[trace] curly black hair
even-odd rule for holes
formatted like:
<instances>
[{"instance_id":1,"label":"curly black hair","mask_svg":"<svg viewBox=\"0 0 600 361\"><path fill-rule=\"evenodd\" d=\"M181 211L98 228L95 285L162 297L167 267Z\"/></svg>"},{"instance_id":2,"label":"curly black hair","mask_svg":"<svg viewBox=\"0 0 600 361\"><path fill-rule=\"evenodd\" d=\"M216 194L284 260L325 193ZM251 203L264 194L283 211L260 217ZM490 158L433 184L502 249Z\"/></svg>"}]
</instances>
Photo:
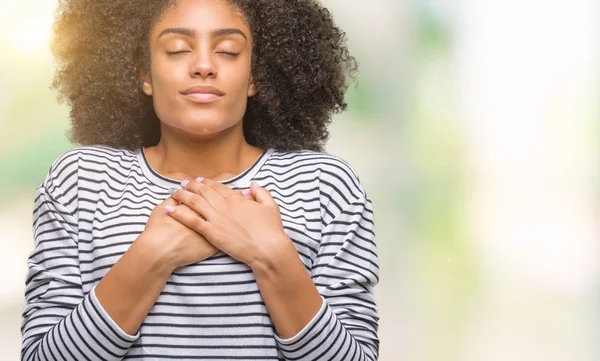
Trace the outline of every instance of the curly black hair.
<instances>
[{"instance_id":1,"label":"curly black hair","mask_svg":"<svg viewBox=\"0 0 600 361\"><path fill-rule=\"evenodd\" d=\"M225 0L241 11L249 25L253 37L252 72L258 93L249 99L243 121L244 136L249 144L259 147L286 150L308 149L322 151L329 134L328 129L332 114L344 111L347 107L344 96L350 81L356 79L357 61L348 51L345 33L335 25L331 13L316 0ZM51 49L58 63L52 87L58 91L58 100L69 103L72 126L69 136L72 142L84 145L101 144L113 147L131 149L156 145L160 138L160 122L153 108L152 99L143 93L140 86L140 75L149 73L150 58L149 35L151 28L168 6L176 0L141 0L59 0Z\"/></svg>"}]
</instances>

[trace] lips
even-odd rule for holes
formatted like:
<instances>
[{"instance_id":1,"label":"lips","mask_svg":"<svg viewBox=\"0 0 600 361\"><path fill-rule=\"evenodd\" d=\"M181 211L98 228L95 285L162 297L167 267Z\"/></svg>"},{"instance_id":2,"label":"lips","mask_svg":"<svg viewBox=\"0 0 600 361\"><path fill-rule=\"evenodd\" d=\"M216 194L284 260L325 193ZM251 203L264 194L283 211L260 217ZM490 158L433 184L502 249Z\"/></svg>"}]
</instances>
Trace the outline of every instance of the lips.
<instances>
[{"instance_id":1,"label":"lips","mask_svg":"<svg viewBox=\"0 0 600 361\"><path fill-rule=\"evenodd\" d=\"M182 96L194 102L199 103L209 103L217 100L226 94L219 89L212 86L206 85L197 85L189 88L181 92Z\"/></svg>"}]
</instances>

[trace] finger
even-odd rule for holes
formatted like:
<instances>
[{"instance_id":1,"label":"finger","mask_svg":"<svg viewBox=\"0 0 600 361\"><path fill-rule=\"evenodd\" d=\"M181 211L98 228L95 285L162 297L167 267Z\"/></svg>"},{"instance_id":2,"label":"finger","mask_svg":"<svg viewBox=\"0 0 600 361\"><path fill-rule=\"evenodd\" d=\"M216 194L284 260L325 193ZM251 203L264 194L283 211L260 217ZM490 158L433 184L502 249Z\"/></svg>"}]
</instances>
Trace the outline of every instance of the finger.
<instances>
[{"instance_id":1,"label":"finger","mask_svg":"<svg viewBox=\"0 0 600 361\"><path fill-rule=\"evenodd\" d=\"M180 202L175 199L171 197L168 197L161 202L161 203L156 206L156 208L160 208L164 209L167 206L175 207L181 204L181 202Z\"/></svg>"},{"instance_id":2,"label":"finger","mask_svg":"<svg viewBox=\"0 0 600 361\"><path fill-rule=\"evenodd\" d=\"M180 207L166 206L165 209L168 214L174 219L191 229L197 232L203 236L208 240L213 238L213 229L212 225L201 216L195 212L191 209L185 206Z\"/></svg>"},{"instance_id":3,"label":"finger","mask_svg":"<svg viewBox=\"0 0 600 361\"><path fill-rule=\"evenodd\" d=\"M210 186L208 185L210 180L206 180L201 177L199 177L194 181L186 183L182 183L183 187L187 190L194 193L198 194L208 201L212 207L216 207L222 202L224 197Z\"/></svg>"},{"instance_id":4,"label":"finger","mask_svg":"<svg viewBox=\"0 0 600 361\"><path fill-rule=\"evenodd\" d=\"M161 204L162 206L171 205L171 206L175 206L179 205L180 202L171 197L167 197Z\"/></svg>"},{"instance_id":5,"label":"finger","mask_svg":"<svg viewBox=\"0 0 600 361\"><path fill-rule=\"evenodd\" d=\"M240 192L244 197L251 200L255 200L249 187L244 189L243 188Z\"/></svg>"},{"instance_id":6,"label":"finger","mask_svg":"<svg viewBox=\"0 0 600 361\"><path fill-rule=\"evenodd\" d=\"M277 206L277 205L270 193L267 189L260 187L257 183L253 182L251 182L250 190L251 194L257 202L262 204L264 205L273 206Z\"/></svg>"},{"instance_id":7,"label":"finger","mask_svg":"<svg viewBox=\"0 0 600 361\"><path fill-rule=\"evenodd\" d=\"M182 212L189 214L191 216L195 216L202 217L204 220L204 217L200 215L189 207L182 203L174 199L173 198L173 203L176 203L173 205L169 205L169 210L165 205L165 209L166 213L170 213L171 209L175 208L179 210Z\"/></svg>"},{"instance_id":8,"label":"finger","mask_svg":"<svg viewBox=\"0 0 600 361\"><path fill-rule=\"evenodd\" d=\"M212 205L201 195L190 191L186 189L181 189L172 194L173 199L180 202L184 204L194 211L205 219L210 221L211 217L214 213L214 209Z\"/></svg>"},{"instance_id":9,"label":"finger","mask_svg":"<svg viewBox=\"0 0 600 361\"><path fill-rule=\"evenodd\" d=\"M219 182L209 179L204 179L201 183L209 187L216 192L222 196L220 197L226 198L234 194L235 192L229 187Z\"/></svg>"}]
</instances>

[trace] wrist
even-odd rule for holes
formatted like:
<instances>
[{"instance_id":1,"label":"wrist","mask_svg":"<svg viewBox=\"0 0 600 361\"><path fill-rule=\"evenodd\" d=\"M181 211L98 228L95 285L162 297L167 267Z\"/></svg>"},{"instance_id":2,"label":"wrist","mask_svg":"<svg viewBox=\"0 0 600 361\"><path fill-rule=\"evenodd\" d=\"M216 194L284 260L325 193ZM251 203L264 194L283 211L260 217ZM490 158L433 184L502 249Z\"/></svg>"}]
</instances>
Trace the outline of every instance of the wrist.
<instances>
[{"instance_id":1,"label":"wrist","mask_svg":"<svg viewBox=\"0 0 600 361\"><path fill-rule=\"evenodd\" d=\"M292 241L288 239L289 243L280 243L283 247L278 247L276 252L269 252L269 257L259 258L251 265L260 292L279 337L286 339L298 334L315 316L323 304L323 300L305 267Z\"/></svg>"},{"instance_id":2,"label":"wrist","mask_svg":"<svg viewBox=\"0 0 600 361\"><path fill-rule=\"evenodd\" d=\"M293 243L287 235L283 235L276 243L277 247L269 247L258 254L248 266L251 268L256 278L265 277L271 277L277 274L286 267L288 267L296 262L301 262L296 249Z\"/></svg>"},{"instance_id":3,"label":"wrist","mask_svg":"<svg viewBox=\"0 0 600 361\"><path fill-rule=\"evenodd\" d=\"M150 237L149 237L143 233L134 241L128 252L133 252L141 261L150 266L150 269L162 276L169 276L177 268L176 261L170 252L167 252L163 250L155 244Z\"/></svg>"}]
</instances>

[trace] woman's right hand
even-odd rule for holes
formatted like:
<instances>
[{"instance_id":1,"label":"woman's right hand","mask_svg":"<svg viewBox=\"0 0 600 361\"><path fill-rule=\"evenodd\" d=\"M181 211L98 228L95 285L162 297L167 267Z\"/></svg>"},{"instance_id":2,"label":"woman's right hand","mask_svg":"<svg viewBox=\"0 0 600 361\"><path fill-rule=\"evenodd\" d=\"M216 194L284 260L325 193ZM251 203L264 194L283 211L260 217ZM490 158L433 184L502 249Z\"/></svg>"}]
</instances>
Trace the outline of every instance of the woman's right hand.
<instances>
[{"instance_id":1,"label":"woman's right hand","mask_svg":"<svg viewBox=\"0 0 600 361\"><path fill-rule=\"evenodd\" d=\"M164 263L167 268L172 271L177 268L199 262L217 253L219 250L210 243L201 235L195 231L185 226L168 215L165 207L177 207L179 211L183 211L192 213L198 217L197 213L188 207L169 197L154 208L148 220L144 230L135 242L139 242L146 247L150 247Z\"/></svg>"},{"instance_id":2,"label":"woman's right hand","mask_svg":"<svg viewBox=\"0 0 600 361\"><path fill-rule=\"evenodd\" d=\"M154 208L146 224L145 230L138 236L129 249L106 274L96 287L95 292L99 302L114 321L122 330L130 335L135 334L159 296L172 273L177 268L198 262L215 254L218 250L201 235L180 223L167 214L165 207L169 206L181 208L187 212L192 210L184 206L179 206L177 201L170 197Z\"/></svg>"}]
</instances>

